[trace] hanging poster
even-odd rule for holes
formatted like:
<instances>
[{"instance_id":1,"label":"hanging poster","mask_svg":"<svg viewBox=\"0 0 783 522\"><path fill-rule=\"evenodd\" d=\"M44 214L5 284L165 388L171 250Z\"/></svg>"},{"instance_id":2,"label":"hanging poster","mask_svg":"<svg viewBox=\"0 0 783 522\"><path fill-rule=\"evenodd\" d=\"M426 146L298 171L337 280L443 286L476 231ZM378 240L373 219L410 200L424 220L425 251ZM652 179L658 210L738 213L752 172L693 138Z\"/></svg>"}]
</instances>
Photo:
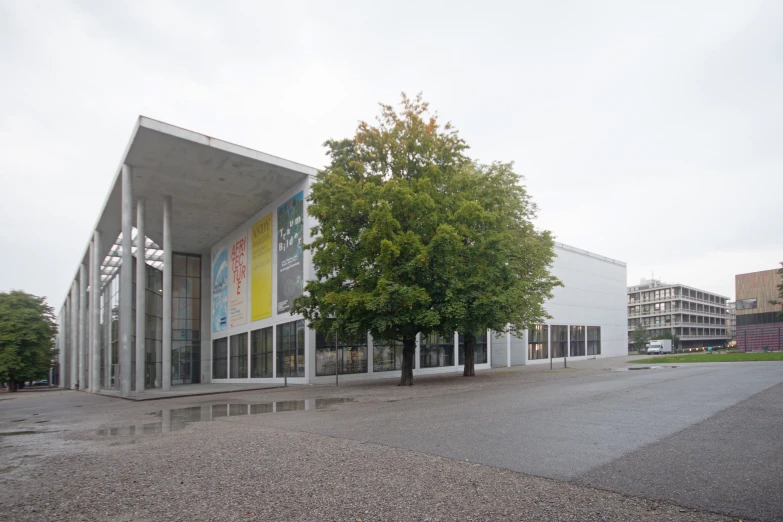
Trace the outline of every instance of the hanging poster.
<instances>
[{"instance_id":1,"label":"hanging poster","mask_svg":"<svg viewBox=\"0 0 783 522\"><path fill-rule=\"evenodd\" d=\"M278 281L277 314L290 311L293 299L301 295L303 290L303 192L299 192L277 209L278 227L277 247L278 251Z\"/></svg>"},{"instance_id":2,"label":"hanging poster","mask_svg":"<svg viewBox=\"0 0 783 522\"><path fill-rule=\"evenodd\" d=\"M270 317L272 313L272 214L270 213L251 227L251 322Z\"/></svg>"},{"instance_id":3,"label":"hanging poster","mask_svg":"<svg viewBox=\"0 0 783 522\"><path fill-rule=\"evenodd\" d=\"M228 325L227 311L228 285L228 261L226 248L223 247L213 253L212 260L212 331L217 332L225 329Z\"/></svg>"},{"instance_id":4,"label":"hanging poster","mask_svg":"<svg viewBox=\"0 0 783 522\"><path fill-rule=\"evenodd\" d=\"M247 236L245 231L245 235L233 243L231 247L230 254L231 271L230 276L229 299L229 323L232 328L247 323L247 297L249 288L247 286Z\"/></svg>"}]
</instances>

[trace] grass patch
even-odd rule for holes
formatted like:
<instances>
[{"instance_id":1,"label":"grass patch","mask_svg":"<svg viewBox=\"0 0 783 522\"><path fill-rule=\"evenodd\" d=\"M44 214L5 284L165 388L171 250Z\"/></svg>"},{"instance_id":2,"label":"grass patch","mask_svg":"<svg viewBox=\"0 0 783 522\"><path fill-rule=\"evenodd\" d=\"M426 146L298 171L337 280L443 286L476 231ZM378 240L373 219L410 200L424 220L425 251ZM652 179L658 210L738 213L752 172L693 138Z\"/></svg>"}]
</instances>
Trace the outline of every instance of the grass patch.
<instances>
[{"instance_id":1,"label":"grass patch","mask_svg":"<svg viewBox=\"0 0 783 522\"><path fill-rule=\"evenodd\" d=\"M783 361L783 352L765 352L743 353L735 353L713 354L704 351L704 353L686 354L654 357L629 361L634 364L658 364L681 363L733 362L764 361Z\"/></svg>"}]
</instances>

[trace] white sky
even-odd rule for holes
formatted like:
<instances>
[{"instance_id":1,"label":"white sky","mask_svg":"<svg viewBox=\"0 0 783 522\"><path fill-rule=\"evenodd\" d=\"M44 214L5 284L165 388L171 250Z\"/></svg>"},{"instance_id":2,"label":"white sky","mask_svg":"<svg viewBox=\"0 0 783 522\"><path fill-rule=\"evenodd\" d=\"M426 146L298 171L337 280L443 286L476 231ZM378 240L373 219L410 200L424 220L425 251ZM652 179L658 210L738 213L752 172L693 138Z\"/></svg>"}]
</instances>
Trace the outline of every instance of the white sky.
<instances>
[{"instance_id":1,"label":"white sky","mask_svg":"<svg viewBox=\"0 0 783 522\"><path fill-rule=\"evenodd\" d=\"M444 121L451 120L471 146L471 154L482 161L513 160L541 210L537 224L554 232L558 241L628 262L628 283L653 275L734 297L734 274L776 268L783 255L783 1L569 2L364 2L66 1L0 0L0 291L19 289L47 297L58 308L74 274L138 114L144 115L305 164L324 166L324 140L352 136L359 120L372 120L378 113L377 102L397 103L400 92L422 92Z\"/></svg>"}]
</instances>

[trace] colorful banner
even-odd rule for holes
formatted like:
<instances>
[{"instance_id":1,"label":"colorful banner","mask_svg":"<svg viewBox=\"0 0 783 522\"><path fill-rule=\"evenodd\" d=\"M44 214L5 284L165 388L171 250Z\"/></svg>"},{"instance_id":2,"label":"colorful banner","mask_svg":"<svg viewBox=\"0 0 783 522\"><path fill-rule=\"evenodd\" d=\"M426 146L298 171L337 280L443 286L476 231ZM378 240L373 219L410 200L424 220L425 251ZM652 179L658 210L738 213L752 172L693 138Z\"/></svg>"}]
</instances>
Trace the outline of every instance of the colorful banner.
<instances>
[{"instance_id":1,"label":"colorful banner","mask_svg":"<svg viewBox=\"0 0 783 522\"><path fill-rule=\"evenodd\" d=\"M272 312L272 215L271 213L251 226L251 322L270 317Z\"/></svg>"},{"instance_id":2,"label":"colorful banner","mask_svg":"<svg viewBox=\"0 0 783 522\"><path fill-rule=\"evenodd\" d=\"M229 318L230 326L233 327L247 323L247 298L248 290L247 283L247 238L246 231L244 236L233 243L230 254L231 266L231 283L229 289Z\"/></svg>"},{"instance_id":3,"label":"colorful banner","mask_svg":"<svg viewBox=\"0 0 783 522\"><path fill-rule=\"evenodd\" d=\"M278 245L278 281L277 314L290 311L293 299L303 294L303 192L299 192L277 209Z\"/></svg>"},{"instance_id":4,"label":"colorful banner","mask_svg":"<svg viewBox=\"0 0 783 522\"><path fill-rule=\"evenodd\" d=\"M217 252L213 253L212 260L212 331L217 332L225 329L228 325L227 309L228 295L228 260L226 247L222 247Z\"/></svg>"}]
</instances>

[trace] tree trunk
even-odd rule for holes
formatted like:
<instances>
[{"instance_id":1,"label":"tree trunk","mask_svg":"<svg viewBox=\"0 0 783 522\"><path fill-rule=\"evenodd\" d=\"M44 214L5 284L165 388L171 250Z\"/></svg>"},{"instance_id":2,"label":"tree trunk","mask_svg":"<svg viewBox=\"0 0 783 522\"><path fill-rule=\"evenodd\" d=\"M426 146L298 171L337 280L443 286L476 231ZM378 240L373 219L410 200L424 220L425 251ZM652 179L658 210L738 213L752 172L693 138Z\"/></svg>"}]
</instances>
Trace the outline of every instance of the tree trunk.
<instances>
[{"instance_id":1,"label":"tree trunk","mask_svg":"<svg viewBox=\"0 0 783 522\"><path fill-rule=\"evenodd\" d=\"M464 369L463 376L468 377L475 376L475 366L474 361L476 336L472 333L459 334L463 340L464 348Z\"/></svg>"},{"instance_id":2,"label":"tree trunk","mask_svg":"<svg viewBox=\"0 0 783 522\"><path fill-rule=\"evenodd\" d=\"M17 392L18 390L18 384L16 380L14 379L9 379L8 384L8 392Z\"/></svg>"},{"instance_id":3,"label":"tree trunk","mask_svg":"<svg viewBox=\"0 0 783 522\"><path fill-rule=\"evenodd\" d=\"M416 342L415 337L412 339L403 339L403 353L400 386L413 386L413 375L414 361Z\"/></svg>"}]
</instances>

